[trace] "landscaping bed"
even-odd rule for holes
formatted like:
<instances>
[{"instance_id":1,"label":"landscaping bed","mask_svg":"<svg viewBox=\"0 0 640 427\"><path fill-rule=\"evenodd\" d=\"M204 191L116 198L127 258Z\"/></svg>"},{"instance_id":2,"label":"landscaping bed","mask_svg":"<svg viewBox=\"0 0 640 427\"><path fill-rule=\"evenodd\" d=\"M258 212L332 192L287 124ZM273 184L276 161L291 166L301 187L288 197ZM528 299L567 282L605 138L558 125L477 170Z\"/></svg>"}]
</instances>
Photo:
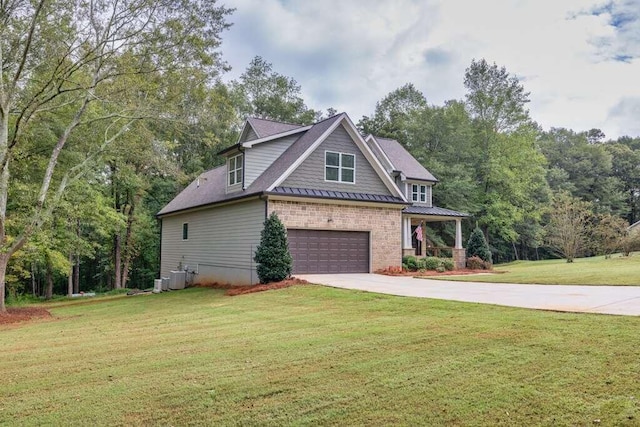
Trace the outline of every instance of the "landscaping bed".
<instances>
[{"instance_id":1,"label":"landscaping bed","mask_svg":"<svg viewBox=\"0 0 640 427\"><path fill-rule=\"evenodd\" d=\"M439 272L434 270L412 271L396 268L385 268L387 269L378 270L374 273L392 276L403 276L416 277L449 276L467 275L490 274L499 274L504 272L498 271L489 271L482 269L464 269Z\"/></svg>"},{"instance_id":2,"label":"landscaping bed","mask_svg":"<svg viewBox=\"0 0 640 427\"><path fill-rule=\"evenodd\" d=\"M8 307L6 314L0 314L0 324L9 324L22 322L31 320L39 318L47 318L52 316L49 311L43 308L39 307Z\"/></svg>"},{"instance_id":3,"label":"landscaping bed","mask_svg":"<svg viewBox=\"0 0 640 427\"><path fill-rule=\"evenodd\" d=\"M285 288L298 285L310 284L308 281L292 277L292 278L277 282L272 282L267 284L251 285L237 285L213 283L196 285L196 287L204 287L218 289L226 289L225 295L233 296L252 293Z\"/></svg>"}]
</instances>

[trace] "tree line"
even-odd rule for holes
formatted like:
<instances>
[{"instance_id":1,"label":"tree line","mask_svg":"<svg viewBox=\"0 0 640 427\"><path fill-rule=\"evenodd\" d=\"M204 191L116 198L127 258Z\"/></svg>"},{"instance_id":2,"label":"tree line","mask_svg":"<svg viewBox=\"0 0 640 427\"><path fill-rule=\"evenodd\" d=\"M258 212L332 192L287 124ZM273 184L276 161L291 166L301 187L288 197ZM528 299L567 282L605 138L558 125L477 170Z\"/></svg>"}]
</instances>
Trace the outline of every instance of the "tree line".
<instances>
[{"instance_id":1,"label":"tree line","mask_svg":"<svg viewBox=\"0 0 640 427\"><path fill-rule=\"evenodd\" d=\"M337 113L332 107L323 112L307 107L296 79L277 73L268 61L256 56L238 79L226 83L222 78L230 70L219 50L233 10L207 0L97 0L77 3L58 0L13 0L0 3L0 312L4 311L5 294L14 299L130 287L147 287L158 274L160 237L155 213L203 171L223 164L216 152L236 142L244 118L253 116L306 125ZM608 140L597 130L578 132L566 129L542 130L530 117L526 107L530 97L518 80L501 67L474 59L464 77L467 98L432 106L413 84L406 84L379 100L372 115L358 121L360 131L396 139L441 180L434 190L434 203L474 215L467 228L480 227L491 246L496 262L554 256L545 241L545 228L550 222L549 209L555 194L563 193L588 203L592 213L612 215L629 223L639 220L640 139L630 137ZM455 234L445 226L442 231L445 237Z\"/></svg>"},{"instance_id":2,"label":"tree line","mask_svg":"<svg viewBox=\"0 0 640 427\"><path fill-rule=\"evenodd\" d=\"M442 105L430 105L425 96L411 82L394 90L377 103L374 113L361 119L358 124L360 131L397 139L428 169L440 180L433 190L434 204L472 214L472 219L465 224L467 234L477 226L482 230L491 248L494 262L562 257L569 259L582 255L610 254L612 250L639 249L636 242L625 241L627 227L640 219L640 137L625 136L614 140L607 138L599 128L579 132L563 128L545 130L532 119L527 108L530 95L521 83L504 68L481 59L472 61L464 74L465 100L449 100ZM580 212L584 220L577 222L562 222L558 215L562 208ZM574 250L567 251L564 236L569 231L575 235ZM453 227L445 226L438 232L430 231L437 241L439 233L453 237Z\"/></svg>"}]
</instances>

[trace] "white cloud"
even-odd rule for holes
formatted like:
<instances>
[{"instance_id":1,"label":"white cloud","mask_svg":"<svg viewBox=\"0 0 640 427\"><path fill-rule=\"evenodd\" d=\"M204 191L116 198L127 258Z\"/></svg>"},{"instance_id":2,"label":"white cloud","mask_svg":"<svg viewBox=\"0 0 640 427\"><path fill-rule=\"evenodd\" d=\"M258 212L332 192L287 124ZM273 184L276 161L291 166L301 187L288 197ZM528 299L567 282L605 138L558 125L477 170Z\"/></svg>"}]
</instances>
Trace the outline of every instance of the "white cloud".
<instances>
[{"instance_id":1,"label":"white cloud","mask_svg":"<svg viewBox=\"0 0 640 427\"><path fill-rule=\"evenodd\" d=\"M223 53L234 69L229 77L238 77L253 57L260 54L279 72L294 78L301 84L305 100L310 107L318 109L333 107L346 112L356 121L363 115L372 113L378 100L409 81L424 92L429 102L439 104L448 99L464 98L463 76L472 58L483 58L506 67L509 72L518 76L531 94L530 115L544 127L568 127L577 131L599 127L611 138L626 134L638 135L638 129L611 112L625 99L640 98L640 88L636 76L640 75L640 33L638 0L608 3L604 6L598 0L532 1L495 0L488 2L453 0L390 0L386 1L328 0L317 2L298 0L235 0L237 11L230 17L235 26L224 36Z\"/></svg>"}]
</instances>

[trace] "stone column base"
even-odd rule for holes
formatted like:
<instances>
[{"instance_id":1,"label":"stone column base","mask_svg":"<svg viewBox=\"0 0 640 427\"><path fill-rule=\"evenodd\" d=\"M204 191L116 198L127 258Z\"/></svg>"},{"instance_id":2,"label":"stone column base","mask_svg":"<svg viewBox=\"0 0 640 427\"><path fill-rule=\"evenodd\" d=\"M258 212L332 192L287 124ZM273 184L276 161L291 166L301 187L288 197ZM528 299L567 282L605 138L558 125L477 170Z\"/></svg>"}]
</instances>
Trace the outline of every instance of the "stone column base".
<instances>
[{"instance_id":1,"label":"stone column base","mask_svg":"<svg viewBox=\"0 0 640 427\"><path fill-rule=\"evenodd\" d=\"M456 269L464 269L466 266L466 251L464 248L460 249L454 249L456 248L452 249L453 261Z\"/></svg>"},{"instance_id":2,"label":"stone column base","mask_svg":"<svg viewBox=\"0 0 640 427\"><path fill-rule=\"evenodd\" d=\"M415 256L415 248L404 248L402 251L403 257L406 256Z\"/></svg>"}]
</instances>

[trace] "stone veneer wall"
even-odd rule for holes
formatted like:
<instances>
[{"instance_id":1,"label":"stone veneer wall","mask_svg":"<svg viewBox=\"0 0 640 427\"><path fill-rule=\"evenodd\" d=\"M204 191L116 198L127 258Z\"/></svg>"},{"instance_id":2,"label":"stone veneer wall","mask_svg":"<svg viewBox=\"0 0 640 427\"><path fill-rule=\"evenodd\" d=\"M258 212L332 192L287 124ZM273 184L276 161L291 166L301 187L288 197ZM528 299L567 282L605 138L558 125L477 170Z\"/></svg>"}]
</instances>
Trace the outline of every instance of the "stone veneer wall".
<instances>
[{"instance_id":1,"label":"stone veneer wall","mask_svg":"<svg viewBox=\"0 0 640 427\"><path fill-rule=\"evenodd\" d=\"M268 215L275 211L286 228L296 228L324 230L370 231L371 259L371 272L391 266L401 266L401 210L396 208L387 208L302 202L269 200L268 207Z\"/></svg>"},{"instance_id":2,"label":"stone veneer wall","mask_svg":"<svg viewBox=\"0 0 640 427\"><path fill-rule=\"evenodd\" d=\"M454 264L456 269L462 269L466 268L466 251L464 248L460 249L454 249L456 248L452 249L453 254L453 258Z\"/></svg>"}]
</instances>

